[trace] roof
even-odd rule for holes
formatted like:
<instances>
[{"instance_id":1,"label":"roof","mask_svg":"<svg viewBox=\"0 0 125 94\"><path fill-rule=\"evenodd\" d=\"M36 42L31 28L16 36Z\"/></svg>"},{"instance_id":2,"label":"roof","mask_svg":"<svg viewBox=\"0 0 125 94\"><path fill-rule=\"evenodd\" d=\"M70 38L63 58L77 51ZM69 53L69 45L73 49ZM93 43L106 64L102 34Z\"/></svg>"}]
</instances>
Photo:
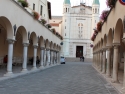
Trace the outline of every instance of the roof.
<instances>
[{"instance_id":1,"label":"roof","mask_svg":"<svg viewBox=\"0 0 125 94\"><path fill-rule=\"evenodd\" d=\"M64 4L71 4L70 1L71 0L64 0Z\"/></svg>"},{"instance_id":2,"label":"roof","mask_svg":"<svg viewBox=\"0 0 125 94\"><path fill-rule=\"evenodd\" d=\"M62 19L62 16L52 16L52 19Z\"/></svg>"},{"instance_id":3,"label":"roof","mask_svg":"<svg viewBox=\"0 0 125 94\"><path fill-rule=\"evenodd\" d=\"M93 5L96 4L96 5L100 5L100 4L99 0L93 0Z\"/></svg>"}]
</instances>

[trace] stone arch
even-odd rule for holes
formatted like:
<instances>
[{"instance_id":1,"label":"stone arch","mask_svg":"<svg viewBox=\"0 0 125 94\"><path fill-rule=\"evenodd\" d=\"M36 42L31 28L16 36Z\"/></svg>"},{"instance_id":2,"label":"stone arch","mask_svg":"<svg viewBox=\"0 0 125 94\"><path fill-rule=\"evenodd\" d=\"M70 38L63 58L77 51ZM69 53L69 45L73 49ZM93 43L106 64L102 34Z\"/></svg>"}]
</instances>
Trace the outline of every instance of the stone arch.
<instances>
[{"instance_id":1,"label":"stone arch","mask_svg":"<svg viewBox=\"0 0 125 94\"><path fill-rule=\"evenodd\" d=\"M53 49L54 50L56 50L56 44L54 42Z\"/></svg>"},{"instance_id":2,"label":"stone arch","mask_svg":"<svg viewBox=\"0 0 125 94\"><path fill-rule=\"evenodd\" d=\"M44 40L45 39L41 36L40 35L39 44L40 42L40 47L45 47Z\"/></svg>"},{"instance_id":3,"label":"stone arch","mask_svg":"<svg viewBox=\"0 0 125 94\"><path fill-rule=\"evenodd\" d=\"M59 47L57 44L56 51L59 51L58 47Z\"/></svg>"},{"instance_id":4,"label":"stone arch","mask_svg":"<svg viewBox=\"0 0 125 94\"><path fill-rule=\"evenodd\" d=\"M103 39L101 37L101 48L103 45Z\"/></svg>"},{"instance_id":5,"label":"stone arch","mask_svg":"<svg viewBox=\"0 0 125 94\"><path fill-rule=\"evenodd\" d=\"M7 33L7 39L14 39L14 35L12 25L8 18L7 18L3 16L1 16L0 19L0 25L4 28Z\"/></svg>"},{"instance_id":6,"label":"stone arch","mask_svg":"<svg viewBox=\"0 0 125 94\"><path fill-rule=\"evenodd\" d=\"M22 35L19 37L22 37L22 42L24 43L28 43L28 39L27 32L24 26L19 26L21 27L18 27L16 34L16 38L17 36L18 35Z\"/></svg>"},{"instance_id":7,"label":"stone arch","mask_svg":"<svg viewBox=\"0 0 125 94\"><path fill-rule=\"evenodd\" d=\"M67 13L67 9L66 7L66 11Z\"/></svg>"},{"instance_id":8,"label":"stone arch","mask_svg":"<svg viewBox=\"0 0 125 94\"><path fill-rule=\"evenodd\" d=\"M107 41L107 37L105 33L103 40L103 48L107 47L106 46Z\"/></svg>"},{"instance_id":9,"label":"stone arch","mask_svg":"<svg viewBox=\"0 0 125 94\"><path fill-rule=\"evenodd\" d=\"M30 36L30 40L29 40L31 44L36 45L38 45L38 40L37 36L35 32L32 32Z\"/></svg>"},{"instance_id":10,"label":"stone arch","mask_svg":"<svg viewBox=\"0 0 125 94\"><path fill-rule=\"evenodd\" d=\"M53 42L51 40L50 44L50 48L52 51L53 47Z\"/></svg>"},{"instance_id":11,"label":"stone arch","mask_svg":"<svg viewBox=\"0 0 125 94\"><path fill-rule=\"evenodd\" d=\"M114 35L114 39L113 43L120 43L122 31L123 31L123 23L121 18L119 18L116 24L115 29Z\"/></svg>"},{"instance_id":12,"label":"stone arch","mask_svg":"<svg viewBox=\"0 0 125 94\"><path fill-rule=\"evenodd\" d=\"M110 29L108 33L107 38L108 42L107 40L107 46L112 46L113 40L113 32L111 28Z\"/></svg>"},{"instance_id":13,"label":"stone arch","mask_svg":"<svg viewBox=\"0 0 125 94\"><path fill-rule=\"evenodd\" d=\"M47 38L45 42L45 47L48 49L50 49L49 40Z\"/></svg>"}]
</instances>

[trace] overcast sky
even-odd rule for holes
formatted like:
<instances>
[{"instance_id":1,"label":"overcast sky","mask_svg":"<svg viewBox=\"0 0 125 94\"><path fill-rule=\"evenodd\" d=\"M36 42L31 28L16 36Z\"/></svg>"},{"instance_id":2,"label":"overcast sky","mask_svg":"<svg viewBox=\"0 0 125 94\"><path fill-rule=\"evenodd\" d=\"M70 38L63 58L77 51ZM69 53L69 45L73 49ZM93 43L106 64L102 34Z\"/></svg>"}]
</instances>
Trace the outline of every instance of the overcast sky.
<instances>
[{"instance_id":1,"label":"overcast sky","mask_svg":"<svg viewBox=\"0 0 125 94\"><path fill-rule=\"evenodd\" d=\"M61 16L63 11L63 1L65 0L47 0L51 2L52 13L51 11L52 15L53 16ZM106 3L105 5L106 0L99 0L100 2L100 13L101 15L101 11L102 11L107 8ZM80 1L80 0L70 0L71 2L71 6L78 5L79 5ZM89 4L91 7L92 3L93 0L82 0L81 1L85 2L86 1L88 6Z\"/></svg>"}]
</instances>

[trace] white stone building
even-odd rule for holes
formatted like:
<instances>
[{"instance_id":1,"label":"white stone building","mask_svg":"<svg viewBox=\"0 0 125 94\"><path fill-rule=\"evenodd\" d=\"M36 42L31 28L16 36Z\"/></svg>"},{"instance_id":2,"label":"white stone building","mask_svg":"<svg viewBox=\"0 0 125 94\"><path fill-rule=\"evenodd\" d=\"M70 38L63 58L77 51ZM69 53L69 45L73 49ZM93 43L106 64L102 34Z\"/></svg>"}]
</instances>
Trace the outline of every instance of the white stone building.
<instances>
[{"instance_id":1,"label":"white stone building","mask_svg":"<svg viewBox=\"0 0 125 94\"><path fill-rule=\"evenodd\" d=\"M39 20L41 19L35 19L34 14L33 16L32 11L35 11L39 13L39 14L42 13L41 16L43 18L47 20L48 21L51 17L51 4L45 0L26 0L28 1L30 6L26 8L16 0L1 0L0 3L0 49L0 66L4 66L5 67L7 71L2 74L6 74L3 76L11 76L13 73L13 64L22 66L22 68L21 72L27 72L31 70L34 70L54 65L59 64L60 60L60 56L59 52L61 48L60 45L61 41L61 37L55 34L44 24ZM38 56L40 61L39 64L39 66L36 62L37 56ZM7 56L6 62L4 61L4 57ZM29 69L29 64L31 64L32 68ZM33 59L30 63L30 58L31 60L33 57Z\"/></svg>"},{"instance_id":2,"label":"white stone building","mask_svg":"<svg viewBox=\"0 0 125 94\"><path fill-rule=\"evenodd\" d=\"M85 3L80 3L80 5L71 7L71 5L70 0L64 0L63 7L63 16L61 17L52 17L52 20L50 22L51 24L57 31L60 30L59 28L61 28L61 32L62 35L64 39L63 38L62 55L64 55L66 57L74 57L85 56L87 58L91 58L93 57L92 52L92 48L90 46L92 43L90 39L93 32L93 30L96 26L96 25L99 20L99 11L100 5L99 0L94 0L92 6L93 7L85 5Z\"/></svg>"}]
</instances>

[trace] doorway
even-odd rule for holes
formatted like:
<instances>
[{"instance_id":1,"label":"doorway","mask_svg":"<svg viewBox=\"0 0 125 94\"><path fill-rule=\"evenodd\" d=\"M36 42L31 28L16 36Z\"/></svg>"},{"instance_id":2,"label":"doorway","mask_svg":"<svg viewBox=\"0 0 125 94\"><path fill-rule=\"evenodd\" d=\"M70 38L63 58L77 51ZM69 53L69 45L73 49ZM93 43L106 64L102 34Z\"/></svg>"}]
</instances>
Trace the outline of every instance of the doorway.
<instances>
[{"instance_id":1,"label":"doorway","mask_svg":"<svg viewBox=\"0 0 125 94\"><path fill-rule=\"evenodd\" d=\"M76 46L76 57L84 56L83 55L83 46Z\"/></svg>"}]
</instances>

